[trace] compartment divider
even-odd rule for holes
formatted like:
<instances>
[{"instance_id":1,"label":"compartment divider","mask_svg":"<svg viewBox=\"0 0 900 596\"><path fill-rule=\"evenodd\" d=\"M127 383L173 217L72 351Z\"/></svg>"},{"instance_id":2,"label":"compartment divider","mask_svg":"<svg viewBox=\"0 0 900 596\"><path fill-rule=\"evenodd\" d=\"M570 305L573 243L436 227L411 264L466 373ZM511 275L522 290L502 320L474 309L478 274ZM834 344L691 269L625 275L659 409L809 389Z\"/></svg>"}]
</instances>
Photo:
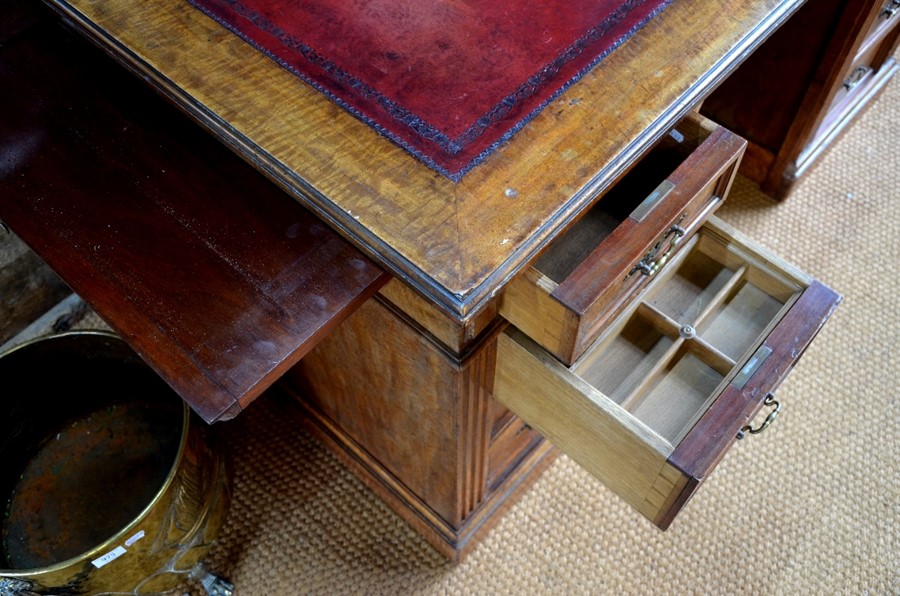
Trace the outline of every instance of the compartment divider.
<instances>
[{"instance_id":1,"label":"compartment divider","mask_svg":"<svg viewBox=\"0 0 900 596\"><path fill-rule=\"evenodd\" d=\"M723 286L704 307L702 311L697 315L693 321L684 323L692 325L695 329L700 327L711 314L715 312L718 307L725 302L738 287L743 280L748 271L748 267L745 263L735 270L729 279Z\"/></svg>"},{"instance_id":2,"label":"compartment divider","mask_svg":"<svg viewBox=\"0 0 900 596\"><path fill-rule=\"evenodd\" d=\"M751 340L767 332L759 323L779 318L773 303L777 303L785 312L796 293L795 284L777 269L763 266L740 246L730 246L726 238L698 233L619 317L569 369L606 396L662 440L674 446L735 373ZM740 348L741 354L729 349L733 343Z\"/></svg>"},{"instance_id":3,"label":"compartment divider","mask_svg":"<svg viewBox=\"0 0 900 596\"><path fill-rule=\"evenodd\" d=\"M663 334L674 338L679 336L679 331L681 324L647 302L640 302L636 309L636 314L647 321Z\"/></svg>"},{"instance_id":4,"label":"compartment divider","mask_svg":"<svg viewBox=\"0 0 900 596\"><path fill-rule=\"evenodd\" d=\"M701 336L697 336L686 343L688 350L713 369L724 377L728 377L734 369L736 362L717 348L703 339Z\"/></svg>"},{"instance_id":5,"label":"compartment divider","mask_svg":"<svg viewBox=\"0 0 900 596\"><path fill-rule=\"evenodd\" d=\"M660 350L656 362L649 370L636 369L618 386L615 396L624 395L618 402L624 409L631 411L638 405L643 397L658 383L658 379L669 366L673 359L683 350L682 344L686 341L679 337L666 350ZM628 391L619 391L624 387Z\"/></svg>"},{"instance_id":6,"label":"compartment divider","mask_svg":"<svg viewBox=\"0 0 900 596\"><path fill-rule=\"evenodd\" d=\"M747 256L729 244L726 239L714 233L707 233L702 237L698 243L698 249L704 254L728 268L738 268L747 264Z\"/></svg>"},{"instance_id":7,"label":"compartment divider","mask_svg":"<svg viewBox=\"0 0 900 596\"><path fill-rule=\"evenodd\" d=\"M782 276L759 265L751 264L746 275L747 281L781 302L786 303L797 294L799 289L797 285L785 280Z\"/></svg>"}]
</instances>

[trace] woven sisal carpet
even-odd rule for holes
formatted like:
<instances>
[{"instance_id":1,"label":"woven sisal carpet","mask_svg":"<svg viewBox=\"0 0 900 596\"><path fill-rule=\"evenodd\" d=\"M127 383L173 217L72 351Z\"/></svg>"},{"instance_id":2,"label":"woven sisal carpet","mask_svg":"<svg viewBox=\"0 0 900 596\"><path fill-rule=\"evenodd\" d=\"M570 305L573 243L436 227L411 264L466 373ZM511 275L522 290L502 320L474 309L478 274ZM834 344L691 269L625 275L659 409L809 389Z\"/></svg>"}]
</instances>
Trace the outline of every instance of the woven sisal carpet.
<instances>
[{"instance_id":1,"label":"woven sisal carpet","mask_svg":"<svg viewBox=\"0 0 900 596\"><path fill-rule=\"evenodd\" d=\"M658 531L565 457L559 459L463 564L448 564L319 445L297 428L282 404L263 399L223 429L236 462L236 491L231 516L209 563L234 581L239 595L362 593L366 594L755 593L900 593L900 283L896 271L900 256L900 87L896 81L784 204L775 204L741 179L720 216L841 292L846 299L778 393L786 409L768 432L739 442L667 533Z\"/></svg>"}]
</instances>

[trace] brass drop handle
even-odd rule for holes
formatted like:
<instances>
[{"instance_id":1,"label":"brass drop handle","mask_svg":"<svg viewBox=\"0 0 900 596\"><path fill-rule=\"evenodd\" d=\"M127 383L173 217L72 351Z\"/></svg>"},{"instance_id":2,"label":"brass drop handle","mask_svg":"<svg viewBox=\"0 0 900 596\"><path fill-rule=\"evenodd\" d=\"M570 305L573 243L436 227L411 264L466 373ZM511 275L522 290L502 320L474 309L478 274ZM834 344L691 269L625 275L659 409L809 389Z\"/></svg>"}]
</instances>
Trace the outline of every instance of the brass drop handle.
<instances>
[{"instance_id":1,"label":"brass drop handle","mask_svg":"<svg viewBox=\"0 0 900 596\"><path fill-rule=\"evenodd\" d=\"M749 425L745 426L738 432L737 437L738 440L742 439L747 435L744 433L759 434L768 428L777 417L781 410L781 404L775 398L775 394L769 393L764 400L763 405L769 407L773 407L763 422L759 427L754 429Z\"/></svg>"},{"instance_id":2,"label":"brass drop handle","mask_svg":"<svg viewBox=\"0 0 900 596\"><path fill-rule=\"evenodd\" d=\"M668 232L664 240L669 238L669 246L665 253L654 262L651 268L651 275L655 274L662 269L673 253L676 247L680 242L686 233L685 229L675 224Z\"/></svg>"},{"instance_id":3,"label":"brass drop handle","mask_svg":"<svg viewBox=\"0 0 900 596\"><path fill-rule=\"evenodd\" d=\"M686 233L686 229L675 223L656 244L634 267L625 278L627 279L636 273L649 277L653 276L663 268ZM667 240L669 243L664 253L660 256L658 256Z\"/></svg>"}]
</instances>

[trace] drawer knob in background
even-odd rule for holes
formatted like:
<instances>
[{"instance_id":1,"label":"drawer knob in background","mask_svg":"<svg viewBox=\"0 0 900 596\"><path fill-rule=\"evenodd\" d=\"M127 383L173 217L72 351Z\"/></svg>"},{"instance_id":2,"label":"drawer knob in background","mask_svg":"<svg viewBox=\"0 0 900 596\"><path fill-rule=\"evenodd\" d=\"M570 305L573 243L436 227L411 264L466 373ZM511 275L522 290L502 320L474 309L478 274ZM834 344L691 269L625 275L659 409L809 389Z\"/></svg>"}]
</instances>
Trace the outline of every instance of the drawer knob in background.
<instances>
[{"instance_id":1,"label":"drawer knob in background","mask_svg":"<svg viewBox=\"0 0 900 596\"><path fill-rule=\"evenodd\" d=\"M860 66L855 68L843 83L843 87L848 91L853 89L859 85L865 78L871 69L866 66Z\"/></svg>"},{"instance_id":2,"label":"drawer knob in background","mask_svg":"<svg viewBox=\"0 0 900 596\"><path fill-rule=\"evenodd\" d=\"M759 434L768 428L777 417L781 410L781 404L775 398L775 394L769 393L766 397L763 404L765 406L773 408L759 427L754 429L751 425L744 426L737 434L737 440L743 439L746 435L746 433L753 434Z\"/></svg>"}]
</instances>

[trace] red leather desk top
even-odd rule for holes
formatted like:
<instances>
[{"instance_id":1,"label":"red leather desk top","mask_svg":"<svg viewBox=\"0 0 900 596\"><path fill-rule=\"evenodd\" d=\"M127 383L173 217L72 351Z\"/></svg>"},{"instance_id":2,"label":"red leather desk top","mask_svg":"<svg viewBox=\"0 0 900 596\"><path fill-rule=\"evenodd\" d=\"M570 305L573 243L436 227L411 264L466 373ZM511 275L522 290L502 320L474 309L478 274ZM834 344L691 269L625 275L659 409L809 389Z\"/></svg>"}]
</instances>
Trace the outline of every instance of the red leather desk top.
<instances>
[{"instance_id":1,"label":"red leather desk top","mask_svg":"<svg viewBox=\"0 0 900 596\"><path fill-rule=\"evenodd\" d=\"M192 3L438 171L456 180L532 118L541 108L590 69L665 6L669 0L544 0L540 2L449 0L190 0Z\"/></svg>"}]
</instances>

